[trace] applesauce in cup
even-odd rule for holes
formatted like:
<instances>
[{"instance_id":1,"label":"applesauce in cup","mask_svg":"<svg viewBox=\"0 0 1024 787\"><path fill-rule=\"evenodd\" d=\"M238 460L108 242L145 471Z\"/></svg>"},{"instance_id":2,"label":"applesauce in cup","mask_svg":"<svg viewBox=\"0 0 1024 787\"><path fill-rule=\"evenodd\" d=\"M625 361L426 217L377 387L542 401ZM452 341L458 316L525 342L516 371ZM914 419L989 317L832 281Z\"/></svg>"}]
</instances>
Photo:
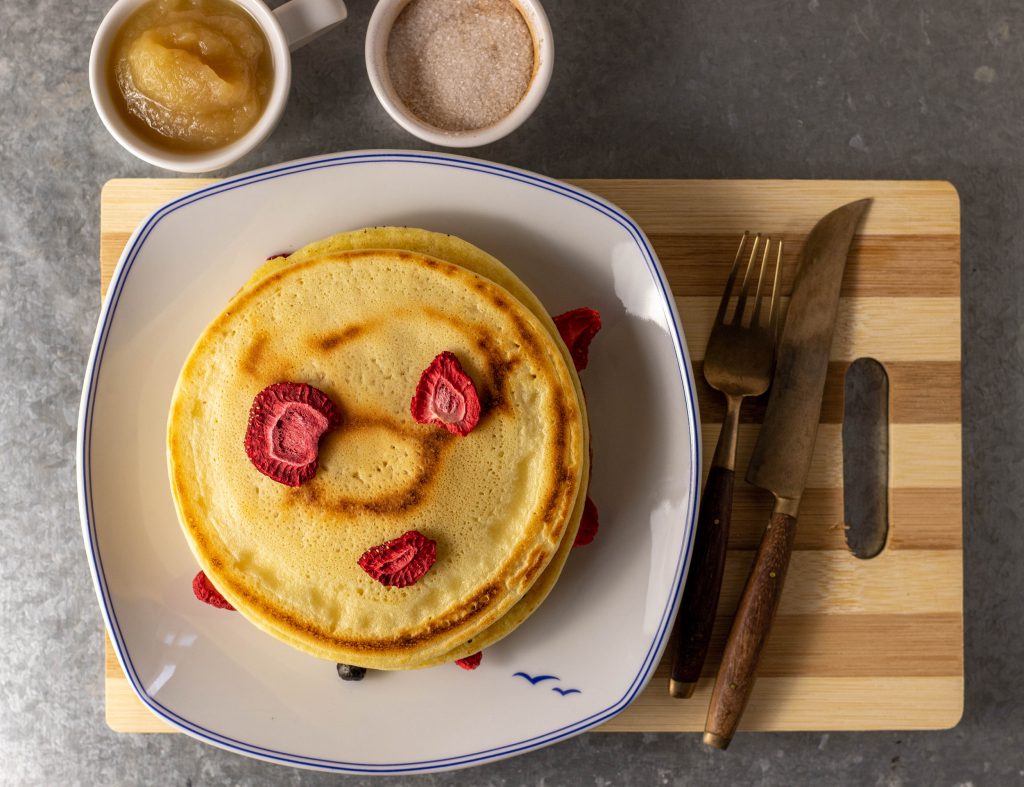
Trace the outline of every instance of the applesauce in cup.
<instances>
[{"instance_id":1,"label":"applesauce in cup","mask_svg":"<svg viewBox=\"0 0 1024 787\"><path fill-rule=\"evenodd\" d=\"M260 25L243 8L230 0L150 0L130 15L115 37L108 63L111 94L123 119L137 134L169 150L211 151L232 143L251 129L265 110L274 79L270 45Z\"/></svg>"}]
</instances>

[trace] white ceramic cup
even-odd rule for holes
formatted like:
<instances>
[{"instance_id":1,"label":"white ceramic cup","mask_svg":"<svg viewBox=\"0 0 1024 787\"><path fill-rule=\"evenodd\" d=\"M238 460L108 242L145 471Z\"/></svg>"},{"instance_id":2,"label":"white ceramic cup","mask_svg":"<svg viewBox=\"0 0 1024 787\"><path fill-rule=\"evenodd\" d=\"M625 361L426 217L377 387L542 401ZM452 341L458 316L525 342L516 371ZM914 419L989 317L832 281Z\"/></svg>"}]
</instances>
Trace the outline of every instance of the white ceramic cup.
<instances>
[{"instance_id":1,"label":"white ceramic cup","mask_svg":"<svg viewBox=\"0 0 1024 787\"><path fill-rule=\"evenodd\" d=\"M488 144L505 136L520 126L535 110L546 92L552 73L554 57L554 45L550 24L539 0L511 0L524 17L535 43L535 65L533 77L524 96L511 112L493 125L474 130L457 132L443 130L421 120L406 107L392 84L387 63L387 47L391 30L400 13L411 0L379 0L370 20L366 36L365 53L366 66L371 85L378 99L390 116L400 125L415 136L436 145L452 147L474 147Z\"/></svg>"},{"instance_id":2,"label":"white ceramic cup","mask_svg":"<svg viewBox=\"0 0 1024 787\"><path fill-rule=\"evenodd\" d=\"M343 21L348 13L343 0L293 0L271 11L261 0L230 0L249 13L263 31L271 48L273 81L266 107L254 126L239 139L223 147L208 151L186 152L167 150L139 135L125 121L115 105L108 78L111 47L117 33L130 15L149 0L117 0L103 20L93 41L89 66L90 89L96 110L107 129L122 146L137 157L159 167L183 173L206 172L226 167L254 149L273 131L283 114L291 84L291 52Z\"/></svg>"}]
</instances>

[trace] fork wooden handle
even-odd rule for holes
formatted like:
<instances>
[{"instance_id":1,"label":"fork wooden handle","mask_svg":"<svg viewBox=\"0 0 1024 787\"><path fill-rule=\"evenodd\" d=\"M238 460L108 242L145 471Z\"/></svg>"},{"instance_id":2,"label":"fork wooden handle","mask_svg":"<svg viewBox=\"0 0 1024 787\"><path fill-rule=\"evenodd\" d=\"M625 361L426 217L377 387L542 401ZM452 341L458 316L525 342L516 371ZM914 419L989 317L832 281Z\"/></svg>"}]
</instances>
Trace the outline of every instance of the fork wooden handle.
<instances>
[{"instance_id":1,"label":"fork wooden handle","mask_svg":"<svg viewBox=\"0 0 1024 787\"><path fill-rule=\"evenodd\" d=\"M723 576L732 506L734 479L734 470L719 466L711 466L702 497L689 572L675 624L676 645L669 686L672 697L687 698L691 696L700 677L705 660L717 610Z\"/></svg>"},{"instance_id":2,"label":"fork wooden handle","mask_svg":"<svg viewBox=\"0 0 1024 787\"><path fill-rule=\"evenodd\" d=\"M761 542L728 637L722 663L715 682L705 727L704 743L717 748L725 749L734 735L756 679L756 669L778 605L794 542L796 518L776 511L772 516Z\"/></svg>"}]
</instances>

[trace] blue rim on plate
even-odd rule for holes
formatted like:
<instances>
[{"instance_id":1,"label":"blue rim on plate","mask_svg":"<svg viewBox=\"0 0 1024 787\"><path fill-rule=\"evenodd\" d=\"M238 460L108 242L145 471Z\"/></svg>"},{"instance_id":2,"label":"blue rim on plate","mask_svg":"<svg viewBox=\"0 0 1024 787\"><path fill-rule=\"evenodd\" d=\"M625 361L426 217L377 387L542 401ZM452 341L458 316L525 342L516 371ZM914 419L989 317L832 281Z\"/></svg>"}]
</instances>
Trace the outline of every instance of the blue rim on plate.
<instances>
[{"instance_id":1,"label":"blue rim on plate","mask_svg":"<svg viewBox=\"0 0 1024 787\"><path fill-rule=\"evenodd\" d=\"M546 746L594 727L623 711L648 683L665 646L691 556L700 467L700 433L692 373L671 290L647 238L631 218L610 203L576 187L531 172L489 162L453 155L404 151L360 151L301 160L233 177L174 199L152 213L132 235L116 267L101 312L86 371L79 415L77 451L79 504L86 550L102 613L120 665L137 696L159 718L194 737L228 750L275 763L336 772L361 773L411 773L460 768L497 760ZM96 387L112 319L131 269L150 233L162 219L183 207L217 194L302 172L368 163L411 163L468 170L508 179L559 195L597 211L625 229L636 244L662 294L664 305L668 311L678 370L686 395L688 424L691 436L688 525L674 571L675 579L655 635L640 669L621 698L606 708L574 722L530 738L483 750L439 759L381 764L341 761L297 755L247 743L204 728L165 707L145 690L128 653L109 595L96 533L90 468L92 424Z\"/></svg>"}]
</instances>

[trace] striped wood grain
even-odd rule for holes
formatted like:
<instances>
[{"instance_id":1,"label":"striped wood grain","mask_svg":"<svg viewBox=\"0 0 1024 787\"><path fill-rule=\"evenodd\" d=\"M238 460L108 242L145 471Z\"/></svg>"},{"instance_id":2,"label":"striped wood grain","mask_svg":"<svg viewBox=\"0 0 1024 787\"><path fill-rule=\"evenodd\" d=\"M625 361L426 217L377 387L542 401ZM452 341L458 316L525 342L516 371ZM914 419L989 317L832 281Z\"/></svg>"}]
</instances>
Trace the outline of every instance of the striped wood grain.
<instances>
[{"instance_id":1,"label":"striped wood grain","mask_svg":"<svg viewBox=\"0 0 1024 787\"><path fill-rule=\"evenodd\" d=\"M771 233L786 240L783 288L788 293L801 243L817 218L838 205L863 196L875 196L874 205L854 245L843 283L841 304L810 484L804 498L792 567L756 687L740 728L753 730L942 728L955 725L963 709L963 661L959 202L951 185L931 182L667 181L591 181L575 182L615 202L638 221L654 244L673 290L696 369L705 448L713 446L723 414L722 404L701 378L703 353L712 317L739 235L746 229ZM841 430L844 373L850 362L865 354L881 360L890 375L891 417L890 531L886 549L874 560L860 562L846 551L843 533ZM603 731L700 730L729 622L771 504L768 493L738 484L725 584L709 660L695 697L688 701L669 699L664 661L650 685L626 711L602 726ZM131 232L156 206L212 181L195 179L110 181L101 199L101 277L104 290ZM128 732L170 731L136 698L106 642L106 718L112 729ZM740 437L740 467L749 454L765 404L749 404Z\"/></svg>"}]
</instances>

